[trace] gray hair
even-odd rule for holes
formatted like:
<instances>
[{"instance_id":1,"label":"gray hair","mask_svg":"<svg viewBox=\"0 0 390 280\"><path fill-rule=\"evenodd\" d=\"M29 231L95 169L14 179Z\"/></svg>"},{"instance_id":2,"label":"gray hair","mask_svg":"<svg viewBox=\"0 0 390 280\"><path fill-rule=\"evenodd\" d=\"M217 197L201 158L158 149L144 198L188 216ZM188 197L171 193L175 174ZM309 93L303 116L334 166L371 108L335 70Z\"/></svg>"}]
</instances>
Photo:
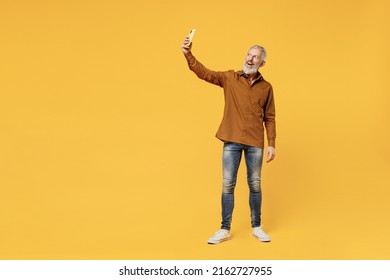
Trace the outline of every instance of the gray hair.
<instances>
[{"instance_id":1,"label":"gray hair","mask_svg":"<svg viewBox=\"0 0 390 280\"><path fill-rule=\"evenodd\" d=\"M261 61L265 61L265 60L267 56L267 52L265 48L259 45L253 45L250 49L250 50L253 49L257 49L261 51L262 53L261 57Z\"/></svg>"}]
</instances>

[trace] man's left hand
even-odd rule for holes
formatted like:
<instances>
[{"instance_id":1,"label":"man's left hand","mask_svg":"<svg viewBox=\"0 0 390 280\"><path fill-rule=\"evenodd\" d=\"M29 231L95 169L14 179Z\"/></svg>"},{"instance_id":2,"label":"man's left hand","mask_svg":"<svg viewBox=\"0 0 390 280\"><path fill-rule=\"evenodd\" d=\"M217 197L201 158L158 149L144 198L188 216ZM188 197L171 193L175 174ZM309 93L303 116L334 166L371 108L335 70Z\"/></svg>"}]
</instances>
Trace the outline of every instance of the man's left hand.
<instances>
[{"instance_id":1,"label":"man's left hand","mask_svg":"<svg viewBox=\"0 0 390 280\"><path fill-rule=\"evenodd\" d=\"M267 163L271 161L275 158L275 148L273 147L269 147L267 148L266 157L266 161Z\"/></svg>"}]
</instances>

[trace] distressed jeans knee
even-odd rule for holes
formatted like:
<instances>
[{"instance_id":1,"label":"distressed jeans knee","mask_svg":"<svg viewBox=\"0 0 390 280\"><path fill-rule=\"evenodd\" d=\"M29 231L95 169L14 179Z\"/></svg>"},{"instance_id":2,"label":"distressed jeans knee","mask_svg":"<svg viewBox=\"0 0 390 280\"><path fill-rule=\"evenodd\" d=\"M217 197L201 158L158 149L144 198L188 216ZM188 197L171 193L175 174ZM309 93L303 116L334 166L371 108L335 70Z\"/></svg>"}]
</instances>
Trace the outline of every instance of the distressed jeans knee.
<instances>
[{"instance_id":1,"label":"distressed jeans knee","mask_svg":"<svg viewBox=\"0 0 390 280\"><path fill-rule=\"evenodd\" d=\"M250 191L251 192L260 192L261 190L261 182L259 177L255 178L250 178L247 180Z\"/></svg>"},{"instance_id":2,"label":"distressed jeans knee","mask_svg":"<svg viewBox=\"0 0 390 280\"><path fill-rule=\"evenodd\" d=\"M232 194L234 193L234 189L236 184L236 180L232 178L224 178L223 180L222 189L222 193L228 194Z\"/></svg>"}]
</instances>

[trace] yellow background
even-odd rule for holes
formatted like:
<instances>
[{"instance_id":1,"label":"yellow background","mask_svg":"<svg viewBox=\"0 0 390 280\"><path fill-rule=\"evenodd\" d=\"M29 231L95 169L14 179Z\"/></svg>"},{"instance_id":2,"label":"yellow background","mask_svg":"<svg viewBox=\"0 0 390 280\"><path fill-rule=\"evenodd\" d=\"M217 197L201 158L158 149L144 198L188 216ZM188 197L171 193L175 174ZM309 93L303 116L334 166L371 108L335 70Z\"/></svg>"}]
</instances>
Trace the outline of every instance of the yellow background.
<instances>
[{"instance_id":1,"label":"yellow background","mask_svg":"<svg viewBox=\"0 0 390 280\"><path fill-rule=\"evenodd\" d=\"M202 1L155 0L135 1L114 0L86 1L22 1L0 0L0 259L390 259L390 204L389 91L390 5L386 0L359 1L313 0L240 2L230 0ZM233 240L215 246L207 245L206 241L220 226L221 153L222 145L214 136L222 116L223 106L223 90L199 80L188 68L179 47L191 28L197 28L192 51L200 61L213 70L240 69L249 45L263 44L269 52L266 66L260 70L274 86L277 110L277 158L263 167L263 225L273 240L268 245L251 238L245 165L241 165L236 193L236 204L232 227Z\"/></svg>"}]
</instances>

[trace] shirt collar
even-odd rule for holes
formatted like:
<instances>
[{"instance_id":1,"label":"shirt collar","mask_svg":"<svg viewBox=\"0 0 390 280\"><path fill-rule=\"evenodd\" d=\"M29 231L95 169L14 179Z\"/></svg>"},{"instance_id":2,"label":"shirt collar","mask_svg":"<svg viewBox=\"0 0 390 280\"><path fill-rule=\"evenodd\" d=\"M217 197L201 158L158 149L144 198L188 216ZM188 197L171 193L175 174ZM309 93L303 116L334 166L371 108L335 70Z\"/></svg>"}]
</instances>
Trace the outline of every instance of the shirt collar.
<instances>
[{"instance_id":1,"label":"shirt collar","mask_svg":"<svg viewBox=\"0 0 390 280\"><path fill-rule=\"evenodd\" d=\"M257 73L255 77L254 82L258 81L262 81L264 79L261 74L262 73L258 72ZM247 78L248 78L247 74L245 74L243 70L239 70L241 71L238 71L239 76L242 77L240 76Z\"/></svg>"}]
</instances>

